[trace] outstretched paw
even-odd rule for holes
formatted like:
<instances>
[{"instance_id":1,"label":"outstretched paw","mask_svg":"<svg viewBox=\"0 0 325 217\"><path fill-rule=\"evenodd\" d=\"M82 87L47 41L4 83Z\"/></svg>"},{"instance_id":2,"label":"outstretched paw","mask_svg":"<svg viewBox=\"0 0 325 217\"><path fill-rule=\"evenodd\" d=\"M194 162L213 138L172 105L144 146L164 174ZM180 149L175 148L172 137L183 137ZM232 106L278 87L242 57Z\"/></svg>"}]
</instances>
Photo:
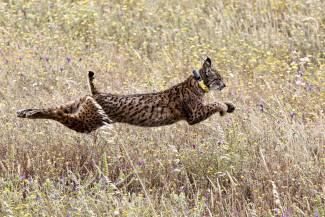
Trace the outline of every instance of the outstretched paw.
<instances>
[{"instance_id":1,"label":"outstretched paw","mask_svg":"<svg viewBox=\"0 0 325 217\"><path fill-rule=\"evenodd\" d=\"M233 104L229 103L225 103L227 106L227 113L230 113L234 112L235 108L235 106Z\"/></svg>"}]
</instances>

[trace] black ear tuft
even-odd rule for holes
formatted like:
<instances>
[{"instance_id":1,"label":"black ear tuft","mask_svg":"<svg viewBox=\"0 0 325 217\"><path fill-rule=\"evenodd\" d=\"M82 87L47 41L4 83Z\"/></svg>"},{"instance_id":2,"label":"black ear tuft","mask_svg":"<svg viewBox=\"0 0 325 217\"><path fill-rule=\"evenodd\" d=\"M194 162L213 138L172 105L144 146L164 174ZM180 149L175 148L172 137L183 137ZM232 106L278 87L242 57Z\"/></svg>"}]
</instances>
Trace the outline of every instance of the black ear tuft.
<instances>
[{"instance_id":1,"label":"black ear tuft","mask_svg":"<svg viewBox=\"0 0 325 217\"><path fill-rule=\"evenodd\" d=\"M211 59L208 57L207 57L203 65L207 67L210 67L212 63Z\"/></svg>"},{"instance_id":2,"label":"black ear tuft","mask_svg":"<svg viewBox=\"0 0 325 217\"><path fill-rule=\"evenodd\" d=\"M208 57L207 56L206 62L208 62L211 66L212 62L211 59Z\"/></svg>"}]
</instances>

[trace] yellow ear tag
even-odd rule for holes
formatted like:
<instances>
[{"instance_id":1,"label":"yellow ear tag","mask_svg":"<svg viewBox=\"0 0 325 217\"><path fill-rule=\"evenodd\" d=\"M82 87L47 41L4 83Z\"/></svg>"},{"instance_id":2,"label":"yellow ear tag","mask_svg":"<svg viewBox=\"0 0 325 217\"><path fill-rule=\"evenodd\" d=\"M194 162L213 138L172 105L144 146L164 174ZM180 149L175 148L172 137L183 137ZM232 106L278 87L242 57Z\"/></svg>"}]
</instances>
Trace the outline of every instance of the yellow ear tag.
<instances>
[{"instance_id":1,"label":"yellow ear tag","mask_svg":"<svg viewBox=\"0 0 325 217\"><path fill-rule=\"evenodd\" d=\"M200 80L198 83L201 89L205 91L206 93L209 92L209 88L205 85L203 80Z\"/></svg>"}]
</instances>

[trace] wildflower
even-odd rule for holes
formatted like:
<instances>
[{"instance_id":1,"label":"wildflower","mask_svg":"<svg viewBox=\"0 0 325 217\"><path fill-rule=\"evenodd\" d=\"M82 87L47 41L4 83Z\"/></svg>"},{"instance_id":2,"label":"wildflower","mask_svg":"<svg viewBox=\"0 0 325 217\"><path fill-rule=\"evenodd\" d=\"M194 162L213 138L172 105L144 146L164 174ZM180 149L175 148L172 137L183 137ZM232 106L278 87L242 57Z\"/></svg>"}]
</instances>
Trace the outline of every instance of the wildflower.
<instances>
[{"instance_id":1,"label":"wildflower","mask_svg":"<svg viewBox=\"0 0 325 217\"><path fill-rule=\"evenodd\" d=\"M177 153L178 151L176 146L172 145L169 146L172 152Z\"/></svg>"},{"instance_id":2,"label":"wildflower","mask_svg":"<svg viewBox=\"0 0 325 217\"><path fill-rule=\"evenodd\" d=\"M181 192L186 192L187 191L187 187L185 186L181 186L180 189Z\"/></svg>"},{"instance_id":3,"label":"wildflower","mask_svg":"<svg viewBox=\"0 0 325 217\"><path fill-rule=\"evenodd\" d=\"M318 211L319 210L316 210L314 216L315 217L320 217Z\"/></svg>"},{"instance_id":4,"label":"wildflower","mask_svg":"<svg viewBox=\"0 0 325 217\"><path fill-rule=\"evenodd\" d=\"M285 213L283 213L282 212L281 217L289 217L289 211L290 210L286 209Z\"/></svg>"},{"instance_id":5,"label":"wildflower","mask_svg":"<svg viewBox=\"0 0 325 217\"><path fill-rule=\"evenodd\" d=\"M176 173L178 173L182 171L178 168L175 168L173 171Z\"/></svg>"},{"instance_id":6,"label":"wildflower","mask_svg":"<svg viewBox=\"0 0 325 217\"><path fill-rule=\"evenodd\" d=\"M289 217L289 209L286 209L285 213L282 214L281 217Z\"/></svg>"},{"instance_id":7,"label":"wildflower","mask_svg":"<svg viewBox=\"0 0 325 217\"><path fill-rule=\"evenodd\" d=\"M291 120L295 119L293 118L296 117L297 113L296 115L296 112L292 111L290 114Z\"/></svg>"},{"instance_id":8,"label":"wildflower","mask_svg":"<svg viewBox=\"0 0 325 217\"><path fill-rule=\"evenodd\" d=\"M41 198L38 194L35 199L37 201L41 201Z\"/></svg>"},{"instance_id":9,"label":"wildflower","mask_svg":"<svg viewBox=\"0 0 325 217\"><path fill-rule=\"evenodd\" d=\"M192 148L195 149L196 149L196 144L192 144Z\"/></svg>"},{"instance_id":10,"label":"wildflower","mask_svg":"<svg viewBox=\"0 0 325 217\"><path fill-rule=\"evenodd\" d=\"M72 59L70 57L66 57L67 62L70 63Z\"/></svg>"},{"instance_id":11,"label":"wildflower","mask_svg":"<svg viewBox=\"0 0 325 217\"><path fill-rule=\"evenodd\" d=\"M66 217L71 217L72 215L71 216L72 208L69 208L68 215L67 213Z\"/></svg>"},{"instance_id":12,"label":"wildflower","mask_svg":"<svg viewBox=\"0 0 325 217\"><path fill-rule=\"evenodd\" d=\"M299 80L296 80L295 84L296 82L296 85L300 86L304 86L305 84L302 80L298 79Z\"/></svg>"},{"instance_id":13,"label":"wildflower","mask_svg":"<svg viewBox=\"0 0 325 217\"><path fill-rule=\"evenodd\" d=\"M145 161L143 160L139 160L141 161L137 162L137 165L141 167L144 165Z\"/></svg>"},{"instance_id":14,"label":"wildflower","mask_svg":"<svg viewBox=\"0 0 325 217\"><path fill-rule=\"evenodd\" d=\"M119 178L118 178L112 183L116 186L119 186L122 182L123 184L123 180Z\"/></svg>"},{"instance_id":15,"label":"wildflower","mask_svg":"<svg viewBox=\"0 0 325 217\"><path fill-rule=\"evenodd\" d=\"M305 63L310 62L310 58L307 56L299 59L301 63Z\"/></svg>"},{"instance_id":16,"label":"wildflower","mask_svg":"<svg viewBox=\"0 0 325 217\"><path fill-rule=\"evenodd\" d=\"M314 90L313 85L307 84L306 89L308 90L306 91L312 92Z\"/></svg>"}]
</instances>

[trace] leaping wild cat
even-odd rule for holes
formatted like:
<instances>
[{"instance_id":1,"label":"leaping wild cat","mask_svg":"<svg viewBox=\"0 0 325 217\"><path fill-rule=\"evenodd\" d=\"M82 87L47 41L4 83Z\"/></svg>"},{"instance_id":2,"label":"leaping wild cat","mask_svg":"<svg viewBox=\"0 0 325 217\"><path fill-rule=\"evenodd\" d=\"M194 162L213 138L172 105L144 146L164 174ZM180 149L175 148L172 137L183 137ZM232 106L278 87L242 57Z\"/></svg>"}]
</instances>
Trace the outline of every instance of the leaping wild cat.
<instances>
[{"instance_id":1,"label":"leaping wild cat","mask_svg":"<svg viewBox=\"0 0 325 217\"><path fill-rule=\"evenodd\" d=\"M232 104L217 102L205 105L203 103L203 96L210 90L222 90L225 86L222 78L215 68L212 66L211 59L207 58L199 71L193 71L193 75L184 81L162 92L154 93L127 95L118 95L107 93L103 93L97 90L93 83L94 77L94 73L89 71L88 75L91 94L80 98L79 100L71 102L61 106L45 109L25 109L17 111L17 116L21 118L42 119L50 119L58 121L67 127L78 132L85 133L89 133L105 125L117 122L121 122L139 126L150 127L168 125L184 119L191 125L199 123L218 111L222 117L226 113L234 112L235 108Z\"/></svg>"}]
</instances>

